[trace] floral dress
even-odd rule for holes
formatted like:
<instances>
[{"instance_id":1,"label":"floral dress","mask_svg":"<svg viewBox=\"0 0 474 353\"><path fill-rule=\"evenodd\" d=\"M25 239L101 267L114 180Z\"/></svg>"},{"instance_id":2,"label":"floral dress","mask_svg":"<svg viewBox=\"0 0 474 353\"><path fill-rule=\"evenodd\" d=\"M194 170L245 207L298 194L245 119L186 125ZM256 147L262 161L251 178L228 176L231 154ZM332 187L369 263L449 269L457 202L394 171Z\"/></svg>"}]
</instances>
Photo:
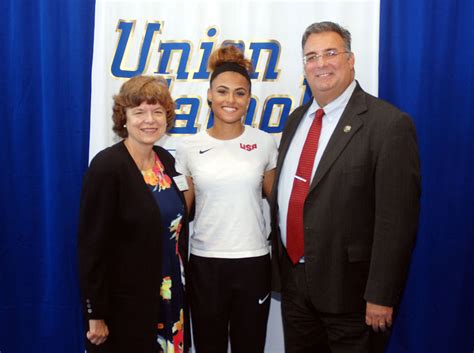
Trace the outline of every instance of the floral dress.
<instances>
[{"instance_id":1,"label":"floral dress","mask_svg":"<svg viewBox=\"0 0 474 353\"><path fill-rule=\"evenodd\" d=\"M156 153L154 167L146 171L142 171L145 181L150 188L159 207L163 224L167 226L164 231L163 244L162 282L160 289L160 316L157 325L157 342L160 347L160 353L177 353L184 352L184 320L183 316L184 308L184 281L182 261L178 252L178 241L182 224L184 209L184 205L172 183L171 178L164 172L164 168Z\"/></svg>"}]
</instances>

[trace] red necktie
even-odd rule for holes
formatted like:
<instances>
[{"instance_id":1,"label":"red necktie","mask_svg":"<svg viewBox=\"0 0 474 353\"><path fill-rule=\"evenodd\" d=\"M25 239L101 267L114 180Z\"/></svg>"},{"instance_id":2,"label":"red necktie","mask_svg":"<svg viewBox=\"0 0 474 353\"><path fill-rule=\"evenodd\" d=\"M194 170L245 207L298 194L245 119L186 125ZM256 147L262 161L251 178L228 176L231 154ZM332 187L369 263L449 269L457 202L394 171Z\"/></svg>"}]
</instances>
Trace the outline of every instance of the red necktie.
<instances>
[{"instance_id":1,"label":"red necktie","mask_svg":"<svg viewBox=\"0 0 474 353\"><path fill-rule=\"evenodd\" d=\"M322 118L324 115L324 109L317 109L315 116L306 138L300 157L289 202L287 221L287 252L294 265L304 256L304 236L303 213L305 200L310 186L313 166L318 146L322 125Z\"/></svg>"}]
</instances>

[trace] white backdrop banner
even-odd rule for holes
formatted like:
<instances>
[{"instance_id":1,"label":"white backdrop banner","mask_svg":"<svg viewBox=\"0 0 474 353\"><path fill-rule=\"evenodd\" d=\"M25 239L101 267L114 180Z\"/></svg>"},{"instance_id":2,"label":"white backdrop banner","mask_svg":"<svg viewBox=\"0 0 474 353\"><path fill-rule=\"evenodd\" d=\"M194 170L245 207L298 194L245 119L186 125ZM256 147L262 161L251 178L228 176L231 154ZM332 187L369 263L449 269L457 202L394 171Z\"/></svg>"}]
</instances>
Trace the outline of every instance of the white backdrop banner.
<instances>
[{"instance_id":1,"label":"white backdrop banner","mask_svg":"<svg viewBox=\"0 0 474 353\"><path fill-rule=\"evenodd\" d=\"M352 48L356 61L356 78L364 89L376 96L378 92L379 0L275 1L265 0L215 1L125 0L121 1L105 0L96 0L96 4L92 83L90 141L89 158L94 157L96 153L118 141L112 130L112 98L125 80L138 74L161 75L168 80L170 89L177 106L176 125L170 133L158 142L172 152L180 136L193 134L212 125L212 117L206 100L210 74L207 70L207 61L211 52L222 44L231 43L240 47L252 62L255 70L252 76L252 100L245 118L245 124L254 126L275 135L278 140L287 117L295 108L310 98L310 93L303 76L301 38L306 27L312 23L327 20L339 23L352 33ZM279 302L273 298L268 329L266 352L279 353L284 351L283 344Z\"/></svg>"},{"instance_id":2,"label":"white backdrop banner","mask_svg":"<svg viewBox=\"0 0 474 353\"><path fill-rule=\"evenodd\" d=\"M112 130L111 110L113 97L126 79L139 74L162 75L168 80L173 97L177 105L177 122L169 137L165 137L160 143L173 151L175 138L205 129L212 123L205 93L209 87L207 61L211 51L224 43L232 43L243 49L247 57L251 59L255 69L252 79L252 101L245 119L245 123L277 135L281 133L288 114L309 97L309 91L303 76L301 38L304 29L313 22L328 20L339 23L351 31L353 38L352 48L356 58L356 76L364 89L373 94L377 95L378 70L379 0L275 1L185 1L135 0L125 1L97 0L96 5L92 84L90 154L90 159L99 151L117 141Z\"/></svg>"}]
</instances>

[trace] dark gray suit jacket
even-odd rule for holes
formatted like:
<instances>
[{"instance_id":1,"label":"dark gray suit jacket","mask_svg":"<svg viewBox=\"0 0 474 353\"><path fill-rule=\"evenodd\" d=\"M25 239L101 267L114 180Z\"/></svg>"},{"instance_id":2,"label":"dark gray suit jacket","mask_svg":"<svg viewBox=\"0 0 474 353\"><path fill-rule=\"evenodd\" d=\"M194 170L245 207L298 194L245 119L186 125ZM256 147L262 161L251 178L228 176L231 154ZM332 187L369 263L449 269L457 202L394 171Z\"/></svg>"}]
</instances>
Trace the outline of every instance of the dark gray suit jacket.
<instances>
[{"instance_id":1,"label":"dark gray suit jacket","mask_svg":"<svg viewBox=\"0 0 474 353\"><path fill-rule=\"evenodd\" d=\"M306 279L313 304L322 311L338 313L365 310L366 301L392 307L398 303L404 285L417 230L419 210L420 184L419 162L415 128L409 116L388 103L366 93L357 85L325 150L309 190L304 209ZM271 203L274 289L279 291L281 284L281 263L287 253L282 245L278 227L278 184L282 165L294 134L301 120L312 102L297 108L289 117L281 138L273 195Z\"/></svg>"}]
</instances>

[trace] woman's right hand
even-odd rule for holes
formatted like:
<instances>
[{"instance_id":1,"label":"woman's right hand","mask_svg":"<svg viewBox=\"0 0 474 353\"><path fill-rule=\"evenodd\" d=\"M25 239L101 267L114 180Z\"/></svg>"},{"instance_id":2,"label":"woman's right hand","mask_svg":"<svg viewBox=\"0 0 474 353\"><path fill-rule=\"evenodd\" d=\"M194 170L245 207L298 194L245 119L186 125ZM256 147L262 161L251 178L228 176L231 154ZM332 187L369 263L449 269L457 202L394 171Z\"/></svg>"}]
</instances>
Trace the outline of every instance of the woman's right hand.
<instances>
[{"instance_id":1,"label":"woman's right hand","mask_svg":"<svg viewBox=\"0 0 474 353\"><path fill-rule=\"evenodd\" d=\"M106 340L109 334L108 328L104 321L105 320L89 320L89 330L86 335L90 342L96 345L98 345L103 344Z\"/></svg>"}]
</instances>

